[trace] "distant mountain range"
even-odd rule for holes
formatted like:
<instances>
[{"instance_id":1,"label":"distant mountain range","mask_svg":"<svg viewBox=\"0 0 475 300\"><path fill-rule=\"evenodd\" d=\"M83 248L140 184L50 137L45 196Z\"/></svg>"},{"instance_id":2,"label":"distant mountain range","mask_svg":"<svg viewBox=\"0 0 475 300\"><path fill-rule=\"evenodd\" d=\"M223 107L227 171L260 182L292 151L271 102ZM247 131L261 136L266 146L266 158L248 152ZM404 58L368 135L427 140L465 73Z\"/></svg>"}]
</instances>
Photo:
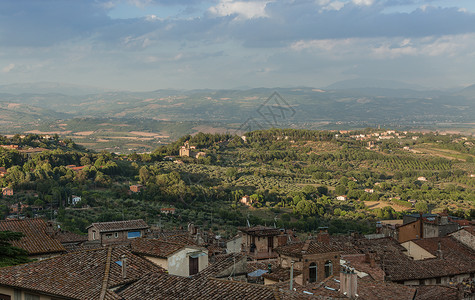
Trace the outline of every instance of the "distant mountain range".
<instances>
[{"instance_id":1,"label":"distant mountain range","mask_svg":"<svg viewBox=\"0 0 475 300\"><path fill-rule=\"evenodd\" d=\"M63 83L47 82L38 82L36 83L20 83L14 84L0 85L0 93L13 94L62 94L74 96L79 95L95 94L109 91L108 89L72 84Z\"/></svg>"},{"instance_id":2,"label":"distant mountain range","mask_svg":"<svg viewBox=\"0 0 475 300\"><path fill-rule=\"evenodd\" d=\"M49 83L8 85L0 86L0 122L12 128L21 125L75 118L95 118L148 119L181 122L185 121L202 122L218 122L229 128L235 128L251 119L255 126L272 127L318 128L326 123L330 129L335 124L342 124L348 127L382 126L412 126L475 122L475 85L454 92L446 91L423 90L419 87L399 82L361 79L339 82L322 89L309 87L289 88L258 88L243 90L175 90L171 89L146 92L106 91L97 88ZM274 92L279 94L273 98L269 99Z\"/></svg>"},{"instance_id":3,"label":"distant mountain range","mask_svg":"<svg viewBox=\"0 0 475 300\"><path fill-rule=\"evenodd\" d=\"M412 90L425 91L430 89L417 85L407 83L398 81L366 78L359 78L357 79L353 79L336 82L326 87L326 89L334 90L335 89L363 89L367 88L376 89L401 89Z\"/></svg>"}]
</instances>

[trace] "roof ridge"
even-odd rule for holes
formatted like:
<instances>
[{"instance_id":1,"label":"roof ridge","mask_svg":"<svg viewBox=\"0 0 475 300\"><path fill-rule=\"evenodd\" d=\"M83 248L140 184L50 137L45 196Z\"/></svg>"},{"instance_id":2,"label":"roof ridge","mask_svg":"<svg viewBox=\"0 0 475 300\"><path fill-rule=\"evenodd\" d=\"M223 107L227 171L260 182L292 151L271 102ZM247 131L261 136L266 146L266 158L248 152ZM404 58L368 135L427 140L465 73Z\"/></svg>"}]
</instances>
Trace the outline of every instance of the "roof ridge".
<instances>
[{"instance_id":1,"label":"roof ridge","mask_svg":"<svg viewBox=\"0 0 475 300\"><path fill-rule=\"evenodd\" d=\"M223 278L218 278L210 276L211 277L206 277L203 279L208 280L213 280L218 281L235 283L243 285L261 288L265 288L269 290L273 290L273 286L265 285L259 285L252 283L236 280L230 280Z\"/></svg>"},{"instance_id":2,"label":"roof ridge","mask_svg":"<svg viewBox=\"0 0 475 300\"><path fill-rule=\"evenodd\" d=\"M102 284L101 292L100 297L99 299L102 300L105 298L109 276L110 269L111 265L112 247L110 246L109 246L106 260L106 264L105 269L104 276Z\"/></svg>"},{"instance_id":3,"label":"roof ridge","mask_svg":"<svg viewBox=\"0 0 475 300\"><path fill-rule=\"evenodd\" d=\"M113 221L99 222L95 222L91 224L102 224L115 223L122 222L137 221L143 221L143 219L134 219L132 220L123 220Z\"/></svg>"}]
</instances>

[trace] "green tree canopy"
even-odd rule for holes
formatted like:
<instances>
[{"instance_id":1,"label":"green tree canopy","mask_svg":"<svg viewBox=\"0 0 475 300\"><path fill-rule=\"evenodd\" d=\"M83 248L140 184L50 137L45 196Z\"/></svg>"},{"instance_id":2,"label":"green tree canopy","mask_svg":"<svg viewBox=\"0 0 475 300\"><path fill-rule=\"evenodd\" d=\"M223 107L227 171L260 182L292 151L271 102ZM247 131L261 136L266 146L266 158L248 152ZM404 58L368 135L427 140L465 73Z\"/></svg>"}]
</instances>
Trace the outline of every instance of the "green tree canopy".
<instances>
[{"instance_id":1,"label":"green tree canopy","mask_svg":"<svg viewBox=\"0 0 475 300\"><path fill-rule=\"evenodd\" d=\"M4 231L0 231L0 267L2 267L24 263L29 262L28 255L27 251L11 245L11 241L19 240L24 234L18 232Z\"/></svg>"}]
</instances>

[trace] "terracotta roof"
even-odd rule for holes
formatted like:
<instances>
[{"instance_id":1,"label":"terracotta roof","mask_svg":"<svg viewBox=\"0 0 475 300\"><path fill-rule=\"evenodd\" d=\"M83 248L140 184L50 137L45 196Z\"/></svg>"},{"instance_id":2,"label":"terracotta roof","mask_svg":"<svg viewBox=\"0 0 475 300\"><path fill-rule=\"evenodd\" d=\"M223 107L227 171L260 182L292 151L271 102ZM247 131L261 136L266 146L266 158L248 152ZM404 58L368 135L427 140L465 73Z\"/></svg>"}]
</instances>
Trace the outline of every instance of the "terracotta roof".
<instances>
[{"instance_id":1,"label":"terracotta roof","mask_svg":"<svg viewBox=\"0 0 475 300\"><path fill-rule=\"evenodd\" d=\"M293 286L296 290L293 292L289 291L289 282L277 284L283 300L284 299L349 299L340 292L340 287L339 276L330 276L322 282L309 284L304 286L299 285L294 282ZM417 289L411 287L389 282L382 282L373 280L368 277L357 279L357 289L358 299L367 300L395 299L402 300L412 300Z\"/></svg>"},{"instance_id":2,"label":"terracotta roof","mask_svg":"<svg viewBox=\"0 0 475 300\"><path fill-rule=\"evenodd\" d=\"M339 250L342 254L359 254L362 252L355 246L355 242L357 240L353 237L349 235L330 235L330 245L334 247Z\"/></svg>"},{"instance_id":3,"label":"terracotta roof","mask_svg":"<svg viewBox=\"0 0 475 300\"><path fill-rule=\"evenodd\" d=\"M414 280L450 276L475 272L475 261L473 254L469 254L471 250L448 236L452 241L443 242L442 245L452 245L453 249L443 247L443 259L436 258L423 260L413 260L405 254L406 250L392 238L385 238L369 240L363 239L357 241L357 246L363 251L367 253L371 252L376 253L376 263L385 271L386 279L392 281L397 281ZM433 240L429 239L418 240L425 244L431 244L432 250L434 245L438 245L437 238ZM462 256L456 253L461 250Z\"/></svg>"},{"instance_id":4,"label":"terracotta roof","mask_svg":"<svg viewBox=\"0 0 475 300\"><path fill-rule=\"evenodd\" d=\"M314 283L303 285L297 284L294 280L293 287L294 291L290 291L290 281L278 283L273 286L278 287L283 299L348 299L346 296L339 292L339 283L335 280L338 280L333 275L318 283Z\"/></svg>"},{"instance_id":5,"label":"terracotta roof","mask_svg":"<svg viewBox=\"0 0 475 300\"><path fill-rule=\"evenodd\" d=\"M215 261L206 268L200 272L197 276L208 277L221 277L219 274L234 266L244 260L248 261L245 255L238 253L232 253L216 256L215 257ZM244 271L247 272L247 269ZM246 265L247 267L247 262Z\"/></svg>"},{"instance_id":6,"label":"terracotta roof","mask_svg":"<svg viewBox=\"0 0 475 300\"><path fill-rule=\"evenodd\" d=\"M138 254L151 256L155 257L166 258L174 253L187 246L186 244L176 243L155 239L141 238L137 238L131 241L131 248L134 253Z\"/></svg>"},{"instance_id":7,"label":"terracotta roof","mask_svg":"<svg viewBox=\"0 0 475 300\"><path fill-rule=\"evenodd\" d=\"M278 299L274 288L266 286L250 284L241 282L218 279L198 277L188 278L165 274L155 273L153 274L148 274L138 281L132 284L118 294L125 299L131 300L154 299L185 300L206 299L244 299L248 300L269 299Z\"/></svg>"},{"instance_id":8,"label":"terracotta roof","mask_svg":"<svg viewBox=\"0 0 475 300\"><path fill-rule=\"evenodd\" d=\"M294 257L300 257L300 258L304 255L321 253L340 252L338 248L333 246L329 243L319 242L315 240L306 240L308 241L288 244L277 248L275 250L277 253Z\"/></svg>"},{"instance_id":9,"label":"terracotta roof","mask_svg":"<svg viewBox=\"0 0 475 300\"><path fill-rule=\"evenodd\" d=\"M88 240L88 237L85 235L81 235L67 231L60 230L55 232L50 236L62 243L75 243L84 242Z\"/></svg>"},{"instance_id":10,"label":"terracotta roof","mask_svg":"<svg viewBox=\"0 0 475 300\"><path fill-rule=\"evenodd\" d=\"M24 249L31 255L35 255L65 252L66 250L59 241L52 238L46 234L46 224L44 220L40 219L24 219L22 220L8 220L0 221L0 231L11 231L23 233L25 236L18 241L11 241L12 245Z\"/></svg>"},{"instance_id":11,"label":"terracotta roof","mask_svg":"<svg viewBox=\"0 0 475 300\"><path fill-rule=\"evenodd\" d=\"M357 254L355 255L341 255L341 259L345 261L345 265L349 266L360 272L364 272L370 276L375 280L384 281L385 272L381 269L380 265L375 263L373 266L370 265L365 254Z\"/></svg>"},{"instance_id":12,"label":"terracotta roof","mask_svg":"<svg viewBox=\"0 0 475 300\"><path fill-rule=\"evenodd\" d=\"M165 233L159 233L153 232L153 237L160 240L169 242L178 243L189 245L197 245L197 243L196 242L188 232L182 233L174 233L176 234L169 233L171 234Z\"/></svg>"},{"instance_id":13,"label":"terracotta roof","mask_svg":"<svg viewBox=\"0 0 475 300\"><path fill-rule=\"evenodd\" d=\"M415 300L429 300L438 299L451 300L455 300L459 299L457 296L457 288L453 287L444 286L430 285L432 286L426 285L428 286L417 286L417 292Z\"/></svg>"},{"instance_id":14,"label":"terracotta roof","mask_svg":"<svg viewBox=\"0 0 475 300\"><path fill-rule=\"evenodd\" d=\"M471 259L475 261L475 251L469 248L463 244L459 242L454 238L450 236L444 237L426 238L412 241L415 243L432 254L432 255L437 256L437 251L440 245L441 252L444 259L448 259L461 260Z\"/></svg>"},{"instance_id":15,"label":"terracotta roof","mask_svg":"<svg viewBox=\"0 0 475 300\"><path fill-rule=\"evenodd\" d=\"M222 247L218 245L211 245L207 246L207 248L209 251L211 256L211 253L215 253L217 254L224 253L226 252L226 248Z\"/></svg>"},{"instance_id":16,"label":"terracotta roof","mask_svg":"<svg viewBox=\"0 0 475 300\"><path fill-rule=\"evenodd\" d=\"M279 267L279 263L278 259L269 259L271 260L259 261L248 261L247 266L247 272L250 273L260 269L263 270L267 270L268 268L269 263L271 264L271 268L274 268L272 269Z\"/></svg>"},{"instance_id":17,"label":"terracotta roof","mask_svg":"<svg viewBox=\"0 0 475 300\"><path fill-rule=\"evenodd\" d=\"M72 299L100 299L101 295L106 299L121 299L109 289L137 280L148 273L157 273L164 272L164 270L150 262L133 254L124 247L110 247L67 254L49 259L17 266L8 267L0 269L0 284L16 288L28 289L39 293L65 297ZM116 263L124 254L127 258L127 278L122 278L122 267Z\"/></svg>"},{"instance_id":18,"label":"terracotta roof","mask_svg":"<svg viewBox=\"0 0 475 300\"><path fill-rule=\"evenodd\" d=\"M262 275L262 277L275 281L279 282L283 282L289 280L290 280L290 268L284 268L278 267L276 268L271 268L271 273L266 273ZM302 274L302 272L298 270L294 269L293 274L294 277Z\"/></svg>"},{"instance_id":19,"label":"terracotta roof","mask_svg":"<svg viewBox=\"0 0 475 300\"><path fill-rule=\"evenodd\" d=\"M94 227L100 232L122 231L129 230L134 230L145 229L149 228L149 227L146 222L145 222L141 219L136 220L119 221L105 222L93 223L87 228Z\"/></svg>"},{"instance_id":20,"label":"terracotta roof","mask_svg":"<svg viewBox=\"0 0 475 300\"><path fill-rule=\"evenodd\" d=\"M239 230L249 235L258 236L272 236L279 235L281 234L281 230L276 228L270 227L261 226L259 225L260 226L250 227L245 227L239 228Z\"/></svg>"}]
</instances>

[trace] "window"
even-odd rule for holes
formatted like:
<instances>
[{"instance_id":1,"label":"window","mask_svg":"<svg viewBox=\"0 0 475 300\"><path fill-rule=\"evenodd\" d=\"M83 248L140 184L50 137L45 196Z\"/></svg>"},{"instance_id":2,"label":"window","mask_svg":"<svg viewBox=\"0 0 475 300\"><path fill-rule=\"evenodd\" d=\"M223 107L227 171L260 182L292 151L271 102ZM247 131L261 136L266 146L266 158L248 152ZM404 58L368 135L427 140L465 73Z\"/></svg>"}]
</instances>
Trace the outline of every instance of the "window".
<instances>
[{"instance_id":1,"label":"window","mask_svg":"<svg viewBox=\"0 0 475 300\"><path fill-rule=\"evenodd\" d=\"M37 295L36 295L25 293L24 296L25 294L25 298L23 299L28 300L40 300L40 297Z\"/></svg>"},{"instance_id":2,"label":"window","mask_svg":"<svg viewBox=\"0 0 475 300\"><path fill-rule=\"evenodd\" d=\"M112 234L106 234L106 239L111 239L112 238Z\"/></svg>"},{"instance_id":3,"label":"window","mask_svg":"<svg viewBox=\"0 0 475 300\"><path fill-rule=\"evenodd\" d=\"M198 257L194 258L190 256L189 259L189 274L190 276L198 273L199 271L199 264Z\"/></svg>"},{"instance_id":4,"label":"window","mask_svg":"<svg viewBox=\"0 0 475 300\"><path fill-rule=\"evenodd\" d=\"M0 300L11 300L11 296L4 294L0 294Z\"/></svg>"},{"instance_id":5,"label":"window","mask_svg":"<svg viewBox=\"0 0 475 300\"><path fill-rule=\"evenodd\" d=\"M92 239L95 240L96 238L96 233L94 230L92 233Z\"/></svg>"},{"instance_id":6,"label":"window","mask_svg":"<svg viewBox=\"0 0 475 300\"><path fill-rule=\"evenodd\" d=\"M128 239L136 238L141 237L141 232L139 231L130 231L132 232L128 232Z\"/></svg>"},{"instance_id":7,"label":"window","mask_svg":"<svg viewBox=\"0 0 475 300\"><path fill-rule=\"evenodd\" d=\"M333 266L331 261L329 260L325 262L325 278L330 276L333 275Z\"/></svg>"},{"instance_id":8,"label":"window","mask_svg":"<svg viewBox=\"0 0 475 300\"><path fill-rule=\"evenodd\" d=\"M436 280L436 284L441 284L441 277L437 277Z\"/></svg>"},{"instance_id":9,"label":"window","mask_svg":"<svg viewBox=\"0 0 475 300\"><path fill-rule=\"evenodd\" d=\"M118 232L115 232L114 235L115 238L118 238L119 236Z\"/></svg>"},{"instance_id":10,"label":"window","mask_svg":"<svg viewBox=\"0 0 475 300\"><path fill-rule=\"evenodd\" d=\"M317 264L314 262L312 262L309 267L309 282L316 282L317 280Z\"/></svg>"}]
</instances>

